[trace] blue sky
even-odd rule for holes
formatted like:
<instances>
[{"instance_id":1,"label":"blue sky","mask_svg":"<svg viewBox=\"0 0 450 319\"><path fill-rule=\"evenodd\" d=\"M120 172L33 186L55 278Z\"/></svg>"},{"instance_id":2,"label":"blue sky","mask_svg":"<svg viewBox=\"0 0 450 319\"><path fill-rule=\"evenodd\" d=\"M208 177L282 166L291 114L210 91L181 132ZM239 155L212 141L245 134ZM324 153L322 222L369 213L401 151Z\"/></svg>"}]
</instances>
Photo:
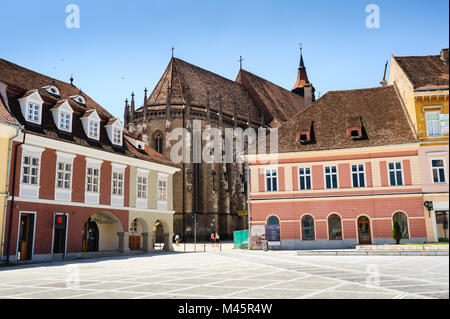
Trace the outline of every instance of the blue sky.
<instances>
[{"instance_id":1,"label":"blue sky","mask_svg":"<svg viewBox=\"0 0 450 319\"><path fill-rule=\"evenodd\" d=\"M383 75L384 65L391 55L420 55L439 54L440 50L449 45L449 2L438 0L423 1L327 0L287 0L281 1L269 0L186 0L108 1L98 0L3 1L0 25L3 36L0 46L0 57L39 72L67 82L73 73L74 83L113 114L122 117L124 100L135 90L138 105L142 104L144 87L152 90L167 66L171 55L170 47L175 46L175 56L230 79L234 80L239 70L239 55L243 56L245 69L290 90L295 83L299 57L299 43L303 42L303 54L310 81L322 95L327 91L378 86ZM66 29L66 6L73 3L80 7L80 29ZM380 29L366 29L366 6L373 3L380 7Z\"/></svg>"}]
</instances>

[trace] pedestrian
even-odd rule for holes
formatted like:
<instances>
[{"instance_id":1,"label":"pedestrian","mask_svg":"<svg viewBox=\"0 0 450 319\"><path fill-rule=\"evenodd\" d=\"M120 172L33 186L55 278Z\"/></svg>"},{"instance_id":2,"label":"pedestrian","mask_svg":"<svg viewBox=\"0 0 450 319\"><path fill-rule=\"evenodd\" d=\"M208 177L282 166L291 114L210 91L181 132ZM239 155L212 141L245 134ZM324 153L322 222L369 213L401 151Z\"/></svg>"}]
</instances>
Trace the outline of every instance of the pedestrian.
<instances>
[{"instance_id":1,"label":"pedestrian","mask_svg":"<svg viewBox=\"0 0 450 319\"><path fill-rule=\"evenodd\" d=\"M211 233L210 240L211 238L211 247L214 247L215 245L215 237L214 233Z\"/></svg>"},{"instance_id":2,"label":"pedestrian","mask_svg":"<svg viewBox=\"0 0 450 319\"><path fill-rule=\"evenodd\" d=\"M176 234L175 237L176 245L179 246L179 241L180 239L178 234Z\"/></svg>"},{"instance_id":3,"label":"pedestrian","mask_svg":"<svg viewBox=\"0 0 450 319\"><path fill-rule=\"evenodd\" d=\"M217 246L218 246L220 242L220 238L218 233L215 234L216 242Z\"/></svg>"}]
</instances>

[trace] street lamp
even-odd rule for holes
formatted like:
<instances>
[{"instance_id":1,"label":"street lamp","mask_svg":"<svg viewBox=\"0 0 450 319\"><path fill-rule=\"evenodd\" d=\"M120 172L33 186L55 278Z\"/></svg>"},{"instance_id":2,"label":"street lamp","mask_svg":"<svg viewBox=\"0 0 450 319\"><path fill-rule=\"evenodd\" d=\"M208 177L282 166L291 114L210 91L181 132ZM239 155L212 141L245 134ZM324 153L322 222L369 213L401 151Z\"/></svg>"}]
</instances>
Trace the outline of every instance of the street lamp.
<instances>
[{"instance_id":1,"label":"street lamp","mask_svg":"<svg viewBox=\"0 0 450 319\"><path fill-rule=\"evenodd\" d=\"M431 210L433 210L433 202L431 201L425 201L424 204L424 206L428 209L429 213L429 217L431 217Z\"/></svg>"}]
</instances>

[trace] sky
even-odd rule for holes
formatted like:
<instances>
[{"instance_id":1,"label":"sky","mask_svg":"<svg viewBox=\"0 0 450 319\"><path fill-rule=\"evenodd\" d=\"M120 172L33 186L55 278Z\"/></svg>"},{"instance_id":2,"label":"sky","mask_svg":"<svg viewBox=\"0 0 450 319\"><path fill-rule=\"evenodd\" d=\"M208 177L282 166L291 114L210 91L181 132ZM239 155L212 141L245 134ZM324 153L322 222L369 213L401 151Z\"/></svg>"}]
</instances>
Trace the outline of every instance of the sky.
<instances>
[{"instance_id":1,"label":"sky","mask_svg":"<svg viewBox=\"0 0 450 319\"><path fill-rule=\"evenodd\" d=\"M176 57L232 80L236 78L239 71L239 56L243 57L243 68L289 90L295 85L299 60L299 44L302 43L304 60L310 82L316 87L316 96L331 90L353 89L379 86L383 76L384 66L392 54L398 56L439 54L441 49L449 47L449 2L438 0L421 1L308 0L149 0L108 1L100 0L72 0L2 1L0 57L43 74L68 82L72 73L75 84L111 113L122 118L125 99L134 91L137 106L142 106L145 86L152 92L170 61L172 45ZM79 28L68 28L65 23L72 11L66 12L66 7L73 3L79 7ZM379 9L379 28L368 28L365 21L373 12L366 12L366 6L376 4Z\"/></svg>"}]
</instances>

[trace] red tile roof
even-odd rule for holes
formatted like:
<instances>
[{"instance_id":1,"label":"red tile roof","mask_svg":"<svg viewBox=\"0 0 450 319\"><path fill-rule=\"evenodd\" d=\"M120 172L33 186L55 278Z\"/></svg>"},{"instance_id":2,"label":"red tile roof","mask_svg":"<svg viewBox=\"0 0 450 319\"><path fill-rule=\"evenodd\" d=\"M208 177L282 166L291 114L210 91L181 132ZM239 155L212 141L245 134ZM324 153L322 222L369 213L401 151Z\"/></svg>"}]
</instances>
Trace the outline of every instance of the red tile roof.
<instances>
[{"instance_id":1,"label":"red tile roof","mask_svg":"<svg viewBox=\"0 0 450 319\"><path fill-rule=\"evenodd\" d=\"M440 55L431 55L427 56L416 56L394 57L413 85L414 89L429 89L443 87L449 88L449 67L448 60L442 59Z\"/></svg>"},{"instance_id":2,"label":"red tile roof","mask_svg":"<svg viewBox=\"0 0 450 319\"><path fill-rule=\"evenodd\" d=\"M264 114L266 122L269 123L274 119L281 123L286 122L299 112L304 109L304 98L301 96L285 89L252 73L241 69L235 81L247 89L251 97L257 106Z\"/></svg>"},{"instance_id":3,"label":"red tile roof","mask_svg":"<svg viewBox=\"0 0 450 319\"><path fill-rule=\"evenodd\" d=\"M330 91L297 115L278 130L278 153L306 151L339 149L374 146L417 143L417 139L409 122L408 116L394 87L390 86L354 90ZM298 130L303 130L310 127L312 143L302 144L296 141L296 134ZM347 135L347 126L362 125L363 139L350 139Z\"/></svg>"},{"instance_id":4,"label":"red tile roof","mask_svg":"<svg viewBox=\"0 0 450 319\"><path fill-rule=\"evenodd\" d=\"M84 93L81 93L86 100L85 106L74 101L70 96L78 95L80 90L70 84L57 80L19 66L6 60L0 59L0 81L7 85L7 98L10 110L17 122L23 125L28 132L41 135L50 138L80 145L123 155L156 162L166 165L176 166L167 159L155 155L153 151L149 148L142 152L135 149L132 145L123 138L123 146L119 147L111 143L107 135L105 124L114 122L115 120L111 114ZM44 100L44 106L42 112L42 121L41 125L29 124L24 118L18 100L25 95L37 89ZM67 99L74 111L72 125L72 133L67 133L59 130L54 122L53 116L50 110L54 107L59 105ZM81 118L95 111L96 110L101 118L100 133L100 141L89 139L86 135L82 125ZM53 83L60 91L60 96L56 96L51 94L42 88ZM0 109L0 120L9 115L3 110L5 106L1 102Z\"/></svg>"},{"instance_id":5,"label":"red tile roof","mask_svg":"<svg viewBox=\"0 0 450 319\"><path fill-rule=\"evenodd\" d=\"M19 123L15 117L11 114L8 108L4 102L3 98L4 97L0 95L0 122L3 122L16 125L19 125Z\"/></svg>"},{"instance_id":6,"label":"red tile roof","mask_svg":"<svg viewBox=\"0 0 450 319\"><path fill-rule=\"evenodd\" d=\"M170 86L172 90L171 95L171 105L185 105L187 101L187 94L189 94L191 106L205 107L207 99L207 91L209 93L211 109L217 112L219 99L221 97L223 113L233 116L235 107L237 107L237 114L239 118L247 120L249 111L251 121L260 122L261 116L260 112L253 102L247 91L239 84L209 71L203 69L177 58L172 58L169 63L163 75L147 100L147 104L150 108L159 106L166 105L168 88Z\"/></svg>"}]
</instances>

